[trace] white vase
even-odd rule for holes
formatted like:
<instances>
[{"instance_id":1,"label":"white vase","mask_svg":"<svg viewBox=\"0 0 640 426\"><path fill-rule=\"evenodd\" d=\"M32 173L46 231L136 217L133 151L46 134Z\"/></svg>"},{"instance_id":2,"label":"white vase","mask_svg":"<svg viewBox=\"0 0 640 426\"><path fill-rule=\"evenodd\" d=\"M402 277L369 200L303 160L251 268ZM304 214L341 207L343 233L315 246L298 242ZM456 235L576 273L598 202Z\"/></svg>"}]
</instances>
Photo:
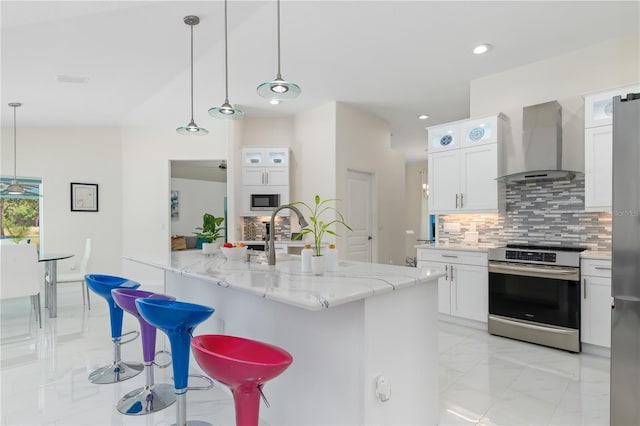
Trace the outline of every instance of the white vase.
<instances>
[{"instance_id":1,"label":"white vase","mask_svg":"<svg viewBox=\"0 0 640 426\"><path fill-rule=\"evenodd\" d=\"M211 243L207 243L203 242L202 245L202 253L205 255L212 255L219 251L219 243L215 241Z\"/></svg>"},{"instance_id":2,"label":"white vase","mask_svg":"<svg viewBox=\"0 0 640 426\"><path fill-rule=\"evenodd\" d=\"M326 265L326 260L324 255L317 256L315 255L311 257L311 269L313 274L316 275L320 275L324 274Z\"/></svg>"}]
</instances>

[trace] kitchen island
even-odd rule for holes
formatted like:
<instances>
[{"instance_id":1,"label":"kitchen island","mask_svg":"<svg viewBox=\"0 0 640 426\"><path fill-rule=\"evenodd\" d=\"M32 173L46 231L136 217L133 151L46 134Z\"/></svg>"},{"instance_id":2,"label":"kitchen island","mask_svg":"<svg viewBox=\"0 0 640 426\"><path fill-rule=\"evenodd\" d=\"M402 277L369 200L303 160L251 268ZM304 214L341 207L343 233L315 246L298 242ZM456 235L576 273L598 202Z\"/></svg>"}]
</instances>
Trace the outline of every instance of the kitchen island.
<instances>
[{"instance_id":1,"label":"kitchen island","mask_svg":"<svg viewBox=\"0 0 640 426\"><path fill-rule=\"evenodd\" d=\"M282 375L265 385L265 394L272 407L261 407L261 418L270 425L291 425L436 424L438 420L437 280L443 273L426 269L368 263L340 261L340 271L317 276L300 272L300 257L284 255L275 267L258 262L229 261L220 257L206 257L199 251L172 252L171 261L164 264L133 258L127 259L165 270L165 291L181 300L215 307L215 315L195 329L195 334L221 333L254 339L280 346L292 354L294 362ZM198 366L192 361L192 370Z\"/></svg>"}]
</instances>

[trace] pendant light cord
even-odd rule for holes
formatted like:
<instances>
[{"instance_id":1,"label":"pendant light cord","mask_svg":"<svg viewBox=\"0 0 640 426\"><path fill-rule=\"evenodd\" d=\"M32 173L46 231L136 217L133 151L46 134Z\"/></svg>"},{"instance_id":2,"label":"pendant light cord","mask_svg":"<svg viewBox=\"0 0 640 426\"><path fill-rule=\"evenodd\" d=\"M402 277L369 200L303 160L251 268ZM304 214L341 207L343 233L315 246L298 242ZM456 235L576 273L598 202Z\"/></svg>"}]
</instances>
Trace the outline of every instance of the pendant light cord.
<instances>
[{"instance_id":1,"label":"pendant light cord","mask_svg":"<svg viewBox=\"0 0 640 426\"><path fill-rule=\"evenodd\" d=\"M17 142L16 144L17 136L16 113L17 106L13 106L14 112L14 142L14 180L17 180L17 159L16 161L17 155Z\"/></svg>"},{"instance_id":2,"label":"pendant light cord","mask_svg":"<svg viewBox=\"0 0 640 426\"><path fill-rule=\"evenodd\" d=\"M191 122L195 121L194 120L194 112L193 91L193 75L194 77L193 68L193 24L190 24L191 42L190 48L191 52L191 106Z\"/></svg>"},{"instance_id":3,"label":"pendant light cord","mask_svg":"<svg viewBox=\"0 0 640 426\"><path fill-rule=\"evenodd\" d=\"M225 103L229 103L228 96L228 37L227 32L228 34L227 21L227 0L225 0L224 4L225 32Z\"/></svg>"},{"instance_id":4,"label":"pendant light cord","mask_svg":"<svg viewBox=\"0 0 640 426\"><path fill-rule=\"evenodd\" d=\"M278 64L277 77L279 79L281 79L281 73L280 64L281 60L280 55L280 0L277 0L277 60Z\"/></svg>"}]
</instances>

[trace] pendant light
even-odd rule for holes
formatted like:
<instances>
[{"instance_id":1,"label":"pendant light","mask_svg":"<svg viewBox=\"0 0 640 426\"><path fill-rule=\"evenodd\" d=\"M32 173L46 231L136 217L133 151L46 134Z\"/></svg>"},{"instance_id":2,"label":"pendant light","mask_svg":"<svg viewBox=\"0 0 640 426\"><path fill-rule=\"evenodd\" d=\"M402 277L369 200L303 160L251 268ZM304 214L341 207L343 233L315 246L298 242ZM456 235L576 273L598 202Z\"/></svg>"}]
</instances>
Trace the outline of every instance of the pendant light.
<instances>
[{"instance_id":1,"label":"pendant light","mask_svg":"<svg viewBox=\"0 0 640 426\"><path fill-rule=\"evenodd\" d=\"M18 181L17 176L17 137L16 114L16 108L17 108L23 105L20 103L15 102L7 104L14 109L14 118L13 122L14 132L14 177L10 184L0 193L3 195L33 195L31 192L38 187L31 185L22 184Z\"/></svg>"},{"instance_id":2,"label":"pendant light","mask_svg":"<svg viewBox=\"0 0 640 426\"><path fill-rule=\"evenodd\" d=\"M277 0L277 54L278 70L275 80L264 82L257 87L257 91L260 96L275 101L294 99L301 93L301 89L297 84L286 81L281 77L280 60L280 0Z\"/></svg>"},{"instance_id":3,"label":"pendant light","mask_svg":"<svg viewBox=\"0 0 640 426\"><path fill-rule=\"evenodd\" d=\"M225 42L225 101L220 107L213 107L208 110L209 113L212 117L224 119L242 119L245 113L239 109L233 107L230 103L228 97L228 40L227 17L227 0L224 0L224 20Z\"/></svg>"},{"instance_id":4,"label":"pendant light","mask_svg":"<svg viewBox=\"0 0 640 426\"><path fill-rule=\"evenodd\" d=\"M191 107L191 120L187 126L177 128L176 130L179 134L184 135L205 135L209 132L204 128L197 126L194 120L193 113L194 108L193 107L193 27L199 23L199 16L190 15L183 18L185 24L190 25L191 39Z\"/></svg>"}]
</instances>

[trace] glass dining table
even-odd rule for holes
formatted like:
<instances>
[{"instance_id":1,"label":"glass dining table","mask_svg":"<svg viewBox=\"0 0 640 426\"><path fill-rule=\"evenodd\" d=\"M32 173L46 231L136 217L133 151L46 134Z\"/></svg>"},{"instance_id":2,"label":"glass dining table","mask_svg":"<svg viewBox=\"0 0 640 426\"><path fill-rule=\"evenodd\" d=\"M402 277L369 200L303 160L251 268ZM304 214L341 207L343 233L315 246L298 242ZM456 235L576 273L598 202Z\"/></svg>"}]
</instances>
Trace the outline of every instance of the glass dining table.
<instances>
[{"instance_id":1,"label":"glass dining table","mask_svg":"<svg viewBox=\"0 0 640 426\"><path fill-rule=\"evenodd\" d=\"M59 253L40 253L39 255L39 262L44 262L45 270L44 278L45 286L45 306L49 311L49 318L57 318L57 261L70 258L74 256L74 254Z\"/></svg>"}]
</instances>

